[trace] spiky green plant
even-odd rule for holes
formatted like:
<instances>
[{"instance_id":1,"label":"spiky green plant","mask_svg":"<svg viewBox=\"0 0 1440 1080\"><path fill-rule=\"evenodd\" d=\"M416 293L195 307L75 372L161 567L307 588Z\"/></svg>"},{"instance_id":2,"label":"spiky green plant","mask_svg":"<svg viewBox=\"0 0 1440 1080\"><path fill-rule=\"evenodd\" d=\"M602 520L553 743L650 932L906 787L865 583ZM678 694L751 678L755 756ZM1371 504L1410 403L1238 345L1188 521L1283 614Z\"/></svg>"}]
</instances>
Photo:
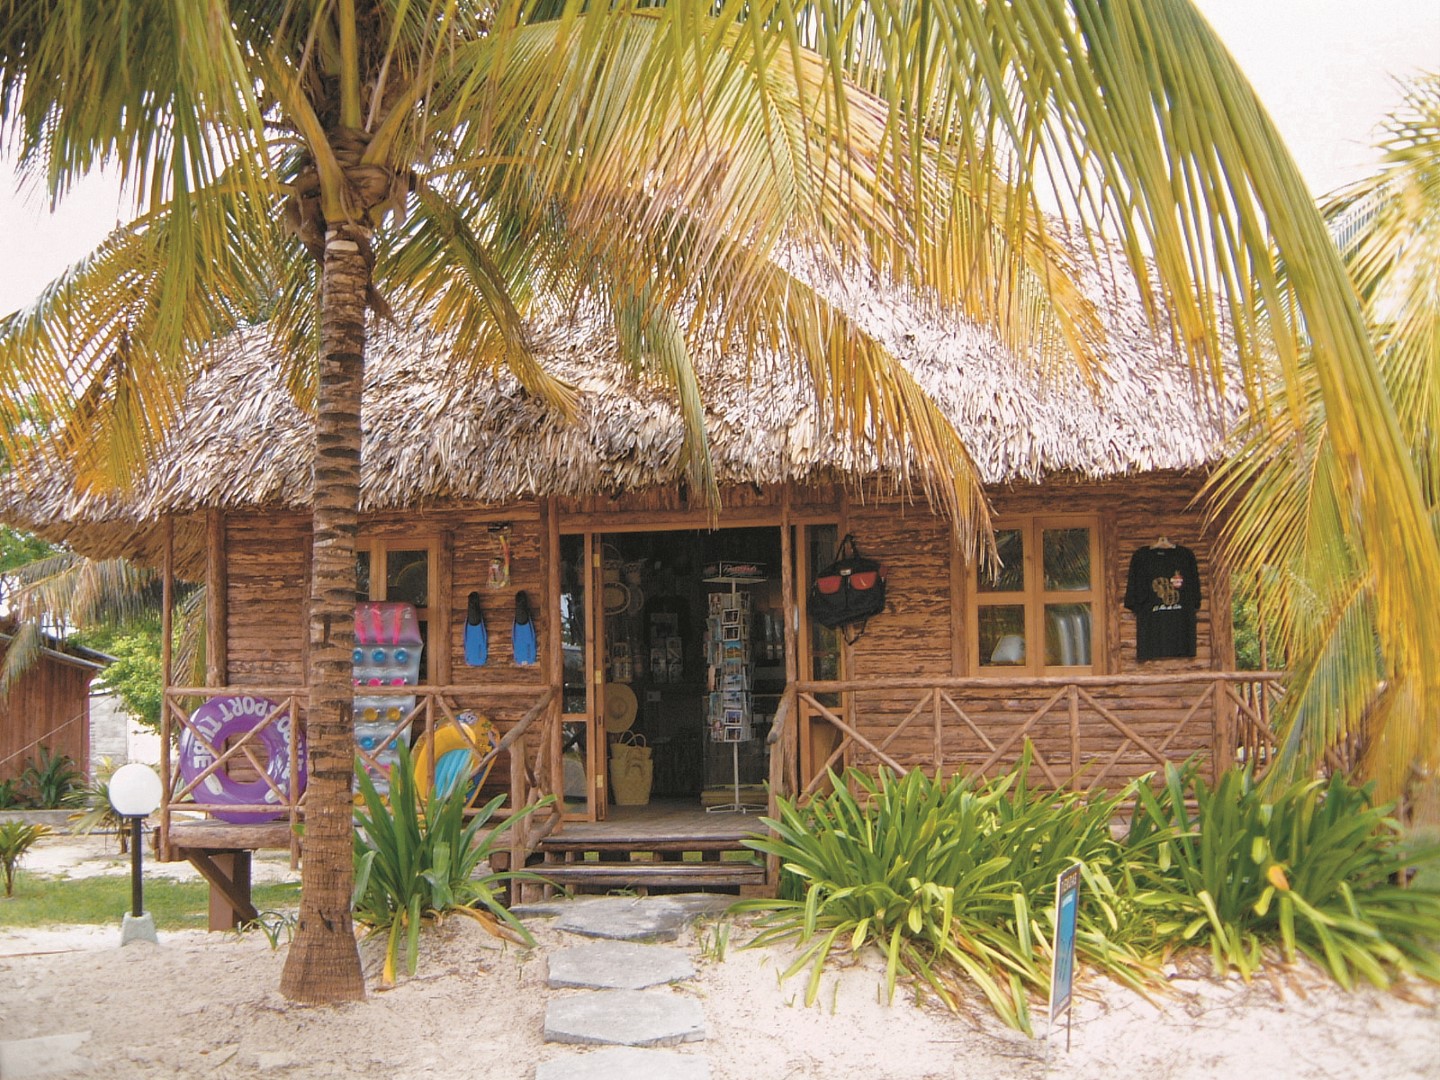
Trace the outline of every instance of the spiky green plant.
<instances>
[{"instance_id":1,"label":"spiky green plant","mask_svg":"<svg viewBox=\"0 0 1440 1080\"><path fill-rule=\"evenodd\" d=\"M13 896L15 871L20 861L34 844L49 833L48 827L41 824L32 824L21 821L0 822L0 870L3 870L5 897Z\"/></svg>"},{"instance_id":2,"label":"spiky green plant","mask_svg":"<svg viewBox=\"0 0 1440 1080\"><path fill-rule=\"evenodd\" d=\"M76 766L73 758L63 753L54 753L48 746L41 746L38 757L29 759L21 774L21 786L28 794L29 799L37 808L52 809L61 807L69 793L84 782L84 775Z\"/></svg>"},{"instance_id":3,"label":"spiky green plant","mask_svg":"<svg viewBox=\"0 0 1440 1080\"><path fill-rule=\"evenodd\" d=\"M778 835L746 842L753 848L780 857L787 881L781 900L748 902L740 908L764 911L755 944L797 939L803 948L785 978L810 967L806 1003L814 1001L826 962L836 950L857 951L873 944L885 954L887 991L892 997L898 977L919 978L952 1007L959 1006L964 982L976 986L1005 1023L1030 1032L1030 1002L1049 993L1054 883L1059 872L1078 860L1084 868L1088 890L1076 947L1090 962L1139 987L1151 971L1141 953L1127 939L1133 919L1114 882L1124 879L1108 824L1128 792L1086 801L1078 794L1035 791L1027 785L1028 753L1014 772L991 782L959 777L937 783L917 769L900 779L883 770L877 779L855 772L834 780L834 792L804 808L781 799L779 821L765 820Z\"/></svg>"},{"instance_id":4,"label":"spiky green plant","mask_svg":"<svg viewBox=\"0 0 1440 1080\"><path fill-rule=\"evenodd\" d=\"M454 913L471 917L492 932L531 944L531 936L500 900L500 886L504 881L542 879L522 871L476 873L497 849L507 832L549 799L525 808L492 826L491 819L505 796L496 796L466 823L465 806L468 795L462 784L441 795L433 794L421 804L408 748L401 744L398 763L392 767L389 795L382 799L364 768L356 768L365 809L355 811L355 884L352 904L356 921L369 928L370 934L387 934L383 981L393 983L402 939L406 949L406 971L413 976L418 962L419 937L423 923Z\"/></svg>"},{"instance_id":5,"label":"spiky green plant","mask_svg":"<svg viewBox=\"0 0 1440 1080\"><path fill-rule=\"evenodd\" d=\"M126 819L114 810L109 797L109 782L119 766L106 755L96 769L95 776L90 783L77 787L66 796L65 804L79 808L68 819L70 831L74 834L88 835L101 828L116 834L120 855L128 852L128 832Z\"/></svg>"},{"instance_id":6,"label":"spiky green plant","mask_svg":"<svg viewBox=\"0 0 1440 1080\"><path fill-rule=\"evenodd\" d=\"M1158 793L1141 786L1127 842L1139 880L1154 907L1165 912L1161 933L1176 944L1208 945L1217 973L1233 967L1248 979L1263 963L1265 946L1278 943L1286 962L1304 953L1348 989L1359 977L1384 988L1398 975L1417 975L1440 982L1440 892L1399 886L1409 867L1440 857L1440 848L1404 848L1400 828L1387 807L1374 805L1369 787L1355 787L1338 774L1329 781L1298 781L1272 793L1259 790L1249 771L1228 770L1211 790L1196 771L1170 767Z\"/></svg>"}]
</instances>

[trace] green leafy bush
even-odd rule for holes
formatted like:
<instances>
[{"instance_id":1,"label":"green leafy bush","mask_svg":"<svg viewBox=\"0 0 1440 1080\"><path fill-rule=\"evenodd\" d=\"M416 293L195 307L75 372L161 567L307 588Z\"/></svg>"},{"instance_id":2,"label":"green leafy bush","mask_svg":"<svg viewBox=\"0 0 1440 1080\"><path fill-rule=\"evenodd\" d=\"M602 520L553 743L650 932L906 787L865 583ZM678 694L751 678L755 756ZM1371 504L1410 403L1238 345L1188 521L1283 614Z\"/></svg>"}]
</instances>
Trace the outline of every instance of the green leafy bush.
<instances>
[{"instance_id":1,"label":"green leafy bush","mask_svg":"<svg viewBox=\"0 0 1440 1080\"><path fill-rule=\"evenodd\" d=\"M1029 1000L1049 994L1054 882L1061 870L1080 860L1089 886L1076 947L1091 961L1135 986L1149 977L1146 959L1125 941L1126 911L1112 881L1118 848L1108 826L1124 794L1087 802L1073 793L1034 792L1023 781L1028 759L1014 773L989 783L963 778L935 782L918 769L899 779L884 771L877 781L857 772L834 782L834 792L802 809L782 799L776 838L746 841L752 848L779 856L788 880L781 900L744 903L742 909L765 910L756 944L794 937L805 946L786 977L810 966L807 1002L814 1000L825 962L837 948L856 950L873 943L887 956L887 990L893 995L897 976L919 977L955 1008L965 981L977 986L1004 1021L1029 1032Z\"/></svg>"},{"instance_id":2,"label":"green leafy bush","mask_svg":"<svg viewBox=\"0 0 1440 1080\"><path fill-rule=\"evenodd\" d=\"M6 809L20 806L22 796L18 778L12 777L0 780L0 809Z\"/></svg>"},{"instance_id":3,"label":"green leafy bush","mask_svg":"<svg viewBox=\"0 0 1440 1080\"><path fill-rule=\"evenodd\" d=\"M0 869L3 873L4 883L4 896L13 897L15 871L20 861L33 845L50 832L46 825L30 824L20 821L0 822Z\"/></svg>"},{"instance_id":4,"label":"green leafy bush","mask_svg":"<svg viewBox=\"0 0 1440 1080\"><path fill-rule=\"evenodd\" d=\"M461 784L442 796L432 795L421 808L408 749L401 745L398 762L392 769L388 801L379 795L364 768L357 768L365 809L356 811L354 909L355 918L373 934L387 933L383 980L393 983L402 935L406 946L406 972L413 975L417 967L419 935L423 923L453 912L474 918L492 932L532 943L529 934L500 901L500 884L507 880L541 880L521 871L477 874L510 829L547 799L505 819L482 836L504 796L495 798L466 823L464 815L468 794Z\"/></svg>"},{"instance_id":5,"label":"green leafy bush","mask_svg":"<svg viewBox=\"0 0 1440 1080\"><path fill-rule=\"evenodd\" d=\"M1272 794L1261 790L1247 771L1230 770L1211 790L1194 771L1171 767L1159 792L1142 786L1126 842L1139 869L1139 884L1167 914L1161 933L1177 943L1208 944L1217 973L1232 967L1248 979L1263 963L1263 946L1278 943L1287 962L1301 952L1326 968L1339 983L1350 988L1357 977L1387 987L1395 975L1414 974L1440 982L1440 892L1397 886L1408 866L1440 857L1440 849L1405 850L1399 824L1371 802L1369 788L1355 788L1342 777L1294 783Z\"/></svg>"},{"instance_id":6,"label":"green leafy bush","mask_svg":"<svg viewBox=\"0 0 1440 1080\"><path fill-rule=\"evenodd\" d=\"M780 900L742 902L739 909L763 912L754 944L793 939L802 947L786 978L810 967L806 1003L814 1001L825 964L835 952L876 946L886 958L889 993L900 977L919 979L957 1008L967 984L978 988L1004 1022L1029 1032L1031 1003L1048 997L1054 932L1054 882L1060 871L1077 862L1084 876L1075 945L1081 961L1141 990L1159 980L1158 963L1179 948L1209 945L1217 971L1233 967L1248 977L1261 963L1268 946L1288 962L1303 953L1326 967L1345 986L1360 976L1382 986L1407 973L1440 982L1440 892L1395 886L1407 866L1440 853L1402 850L1398 826L1360 790L1340 779L1290 786L1267 800L1244 773L1227 773L1212 792L1192 769L1168 769L1158 793L1142 780L1113 795L1089 796L1030 788L1028 751L1014 772L992 781L958 777L936 783L922 773L832 776L834 791L802 808L782 799L774 837L748 841L751 848L778 856L783 868ZM1128 837L1115 840L1110 827L1123 804L1135 801Z\"/></svg>"},{"instance_id":7,"label":"green leafy bush","mask_svg":"<svg viewBox=\"0 0 1440 1080\"><path fill-rule=\"evenodd\" d=\"M84 782L84 774L76 768L74 760L67 754L53 754L49 747L41 746L38 759L30 758L21 774L21 788L28 792L30 800L36 808L49 809L61 808L70 792Z\"/></svg>"}]
</instances>

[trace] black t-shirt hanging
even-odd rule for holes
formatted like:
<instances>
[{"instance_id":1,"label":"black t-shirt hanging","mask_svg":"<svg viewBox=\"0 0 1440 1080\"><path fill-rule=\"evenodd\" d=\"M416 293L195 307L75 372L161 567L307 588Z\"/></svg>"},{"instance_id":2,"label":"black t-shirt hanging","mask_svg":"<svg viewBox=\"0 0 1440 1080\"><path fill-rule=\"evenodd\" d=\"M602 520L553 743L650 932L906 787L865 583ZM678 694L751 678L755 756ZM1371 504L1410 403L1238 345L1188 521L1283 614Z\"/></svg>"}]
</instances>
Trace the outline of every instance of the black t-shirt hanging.
<instances>
[{"instance_id":1,"label":"black t-shirt hanging","mask_svg":"<svg viewBox=\"0 0 1440 1080\"><path fill-rule=\"evenodd\" d=\"M1132 555L1124 604L1135 613L1137 625L1136 659L1143 660L1196 656L1196 614L1201 598L1197 561L1191 550L1181 546L1140 548Z\"/></svg>"}]
</instances>

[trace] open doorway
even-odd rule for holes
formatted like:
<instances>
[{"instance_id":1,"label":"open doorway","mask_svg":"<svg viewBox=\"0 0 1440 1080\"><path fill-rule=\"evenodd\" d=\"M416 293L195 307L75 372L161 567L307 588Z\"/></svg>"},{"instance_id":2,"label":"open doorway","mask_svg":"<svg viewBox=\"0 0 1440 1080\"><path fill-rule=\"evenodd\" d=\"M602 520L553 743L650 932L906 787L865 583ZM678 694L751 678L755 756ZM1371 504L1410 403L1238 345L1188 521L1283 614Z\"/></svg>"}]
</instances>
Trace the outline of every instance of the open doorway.
<instances>
[{"instance_id":1,"label":"open doorway","mask_svg":"<svg viewBox=\"0 0 1440 1080\"><path fill-rule=\"evenodd\" d=\"M589 619L570 618L567 631L567 715L582 711L585 701L579 678L582 657L589 657L598 685L587 722L569 722L569 771L577 771L582 761L591 775L585 790L596 794L592 817L653 818L705 808L717 812L764 808L768 760L766 737L785 686L780 531L775 526L704 531L625 532L591 536ZM566 537L570 565L579 563L581 537ZM628 765L636 757L648 760L648 769ZM579 606L562 600L563 608L579 612ZM595 784L594 770L604 770L604 779Z\"/></svg>"}]
</instances>

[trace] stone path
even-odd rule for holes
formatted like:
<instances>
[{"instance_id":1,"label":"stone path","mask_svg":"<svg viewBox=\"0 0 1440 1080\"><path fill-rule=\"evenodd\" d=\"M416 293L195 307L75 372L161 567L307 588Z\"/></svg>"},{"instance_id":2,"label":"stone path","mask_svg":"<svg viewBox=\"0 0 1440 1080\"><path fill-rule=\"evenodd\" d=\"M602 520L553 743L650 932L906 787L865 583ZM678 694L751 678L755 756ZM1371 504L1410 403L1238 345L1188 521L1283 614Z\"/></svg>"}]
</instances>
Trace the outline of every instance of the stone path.
<instances>
[{"instance_id":1,"label":"stone path","mask_svg":"<svg viewBox=\"0 0 1440 1080\"><path fill-rule=\"evenodd\" d=\"M558 917L557 928L596 940L557 951L549 959L549 986L582 991L551 1000L543 1023L546 1042L606 1047L595 1051L562 1054L538 1064L535 1080L710 1080L710 1061L701 1054L658 1049L706 1039L704 1012L697 1000L667 987L695 976L695 969L687 953L656 942L675 941L682 929L700 915L721 913L733 902L730 898L696 894L676 897L581 899L517 907L516 914L532 917Z\"/></svg>"}]
</instances>

